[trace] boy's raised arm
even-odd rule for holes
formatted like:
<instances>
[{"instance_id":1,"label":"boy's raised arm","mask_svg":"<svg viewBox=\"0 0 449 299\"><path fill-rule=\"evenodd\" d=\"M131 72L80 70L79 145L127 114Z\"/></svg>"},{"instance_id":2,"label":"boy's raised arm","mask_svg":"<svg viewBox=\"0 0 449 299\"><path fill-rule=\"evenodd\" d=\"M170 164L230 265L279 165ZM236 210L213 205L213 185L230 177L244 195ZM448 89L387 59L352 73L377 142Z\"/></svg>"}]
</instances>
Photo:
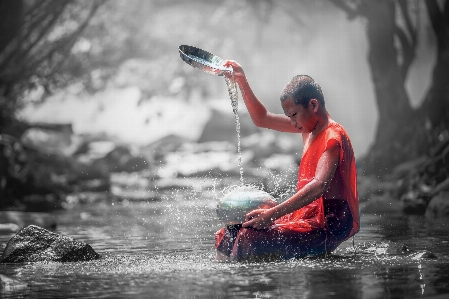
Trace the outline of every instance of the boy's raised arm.
<instances>
[{"instance_id":1,"label":"boy's raised arm","mask_svg":"<svg viewBox=\"0 0 449 299\"><path fill-rule=\"evenodd\" d=\"M255 95L250 87L242 67L239 63L231 60L225 62L224 67L233 67L234 77L239 87L246 106L253 122L257 127L267 128L284 132L288 132L297 133L297 130L292 126L289 118L282 114L276 114L269 112L260 100ZM232 75L228 73L227 76Z\"/></svg>"}]
</instances>

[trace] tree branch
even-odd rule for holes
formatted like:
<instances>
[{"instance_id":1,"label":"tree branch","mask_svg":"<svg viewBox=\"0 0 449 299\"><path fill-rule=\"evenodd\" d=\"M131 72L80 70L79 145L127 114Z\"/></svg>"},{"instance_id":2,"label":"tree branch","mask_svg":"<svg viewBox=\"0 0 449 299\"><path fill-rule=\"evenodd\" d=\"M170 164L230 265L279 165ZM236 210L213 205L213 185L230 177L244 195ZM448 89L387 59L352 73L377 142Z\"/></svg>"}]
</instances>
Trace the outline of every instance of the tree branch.
<instances>
[{"instance_id":1,"label":"tree branch","mask_svg":"<svg viewBox=\"0 0 449 299\"><path fill-rule=\"evenodd\" d=\"M41 7L45 4L46 5L48 5L48 1L46 1L40 0L42 1L37 1L25 11L25 18L30 18L31 20L34 16L33 15L37 12L39 12L40 8Z\"/></svg>"},{"instance_id":2,"label":"tree branch","mask_svg":"<svg viewBox=\"0 0 449 299\"><path fill-rule=\"evenodd\" d=\"M106 0L100 0L93 3L89 13L83 22L79 25L77 29L70 34L64 38L59 39L57 42L54 42L53 46L43 55L39 58L32 64L26 67L30 70L35 70L47 60L51 64L54 56L59 53L62 58L59 62L55 62L55 64L53 67L49 66L49 68L53 71L58 69L58 66L61 66L64 61L68 58L70 49L71 49L76 41L87 26L90 21L100 6L104 4Z\"/></svg>"},{"instance_id":3,"label":"tree branch","mask_svg":"<svg viewBox=\"0 0 449 299\"><path fill-rule=\"evenodd\" d=\"M411 64L415 58L415 54L417 43L417 26L413 26L409 13L408 8L408 4L407 0L397 0L402 15L403 15L405 22L405 29L400 28L396 23L395 30L395 35L400 39L403 55L403 59L401 67L401 71L404 82Z\"/></svg>"},{"instance_id":4,"label":"tree branch","mask_svg":"<svg viewBox=\"0 0 449 299\"><path fill-rule=\"evenodd\" d=\"M345 12L346 12L347 16L348 19L351 20L355 18L359 15L359 11L355 8L351 7L346 1L342 0L330 0L331 4L332 3L337 7L341 9Z\"/></svg>"},{"instance_id":5,"label":"tree branch","mask_svg":"<svg viewBox=\"0 0 449 299\"><path fill-rule=\"evenodd\" d=\"M0 4L0 53L2 53L10 43L17 35L20 30L22 24L22 20L23 2L19 0L13 1L1 1Z\"/></svg>"},{"instance_id":6,"label":"tree branch","mask_svg":"<svg viewBox=\"0 0 449 299\"><path fill-rule=\"evenodd\" d=\"M47 16L48 11L44 11L41 15L41 17L34 21L43 23L46 18L50 18L50 19L42 30L37 24L37 23L32 26L24 26L24 31L26 27L30 27L28 31L20 36L18 42L20 45L23 41L28 39L31 35L33 31L40 31L39 35L25 50L20 46L16 47L15 51L12 51L3 61L0 66L0 69L3 69L10 65L19 61L22 66L27 63L26 56L48 32L52 27L55 23L63 11L65 6L71 1L69 0L65 0L64 2L58 1L54 2L58 5L52 8L53 12L53 15L49 14ZM49 6L47 1L47 7Z\"/></svg>"},{"instance_id":7,"label":"tree branch","mask_svg":"<svg viewBox=\"0 0 449 299\"><path fill-rule=\"evenodd\" d=\"M34 8L34 13L29 15L29 20L25 19L21 36L19 37L23 40L27 40L32 33L39 27L39 25L43 23L45 19L49 17L50 14L51 16L51 10L54 10L54 5L50 5L52 4L51 0L47 0L49 1L42 2L42 4ZM60 3L56 3L57 6ZM50 6L50 10L48 9Z\"/></svg>"},{"instance_id":8,"label":"tree branch","mask_svg":"<svg viewBox=\"0 0 449 299\"><path fill-rule=\"evenodd\" d=\"M78 39L81 34L87 26L95 14L99 7L105 3L105 0L100 0L94 2L88 15L81 25L69 36L67 41L63 44L65 44L65 48L62 52L62 56L63 58L56 66L56 70L67 60L69 56L69 52L73 47L75 43Z\"/></svg>"},{"instance_id":9,"label":"tree branch","mask_svg":"<svg viewBox=\"0 0 449 299\"><path fill-rule=\"evenodd\" d=\"M444 4L443 12L444 16L444 20L446 20L446 24L449 25L449 1L446 0Z\"/></svg>"},{"instance_id":10,"label":"tree branch","mask_svg":"<svg viewBox=\"0 0 449 299\"><path fill-rule=\"evenodd\" d=\"M278 4L279 7L294 21L301 27L306 26L306 25L301 19L298 15L298 14L293 11L292 10L291 8L287 7L283 1L280 1Z\"/></svg>"},{"instance_id":11,"label":"tree branch","mask_svg":"<svg viewBox=\"0 0 449 299\"><path fill-rule=\"evenodd\" d=\"M414 44L409 41L409 39L403 29L396 25L395 28L395 34L398 38L401 44L402 51L403 55L403 58L402 65L400 65L402 76L402 80L404 84L409 69L415 57L415 50L416 48Z\"/></svg>"},{"instance_id":12,"label":"tree branch","mask_svg":"<svg viewBox=\"0 0 449 299\"><path fill-rule=\"evenodd\" d=\"M445 30L446 25L446 21L444 21L444 17L440 9L436 0L427 0L425 2L428 12L428 13L432 26L437 37L438 43L439 45L443 45L449 39L446 35L448 34L446 28ZM447 6L447 2L446 1L445 9L445 11Z\"/></svg>"},{"instance_id":13,"label":"tree branch","mask_svg":"<svg viewBox=\"0 0 449 299\"><path fill-rule=\"evenodd\" d=\"M409 34L412 41L412 45L416 45L417 28L413 26L408 10L408 4L407 0L398 0L398 2L400 9L405 21L406 28Z\"/></svg>"},{"instance_id":14,"label":"tree branch","mask_svg":"<svg viewBox=\"0 0 449 299\"><path fill-rule=\"evenodd\" d=\"M28 38L33 37L32 41L27 43L25 50L22 46L15 45L15 51L11 51L13 55L14 60L2 60L0 64L8 64L7 68L0 68L0 79L4 79L8 78L8 82L2 82L1 86L14 86L14 89L21 89L26 85L30 76L35 75L41 78L41 80L48 82L53 79L58 80L55 76L57 72L67 59L74 44L88 24L98 9L106 0L102 0L90 1L90 7L87 11L81 10L81 12L74 10L78 20L78 24L75 29L65 33L63 36L55 40L48 40L48 35L61 18L62 14L67 11L66 6L73 0L53 0L55 5L47 6L43 5L39 8L46 10L34 15L34 21L39 19L42 23L29 30L35 32L29 33ZM41 18L42 14L47 14L47 19ZM47 85L44 81L42 84Z\"/></svg>"},{"instance_id":15,"label":"tree branch","mask_svg":"<svg viewBox=\"0 0 449 299\"><path fill-rule=\"evenodd\" d=\"M69 0L67 0L59 4L61 5L55 9L53 14L48 22L45 26L41 31L38 37L23 51L22 55L25 56L37 45L50 30L52 28L63 12L66 6L69 2Z\"/></svg>"}]
</instances>

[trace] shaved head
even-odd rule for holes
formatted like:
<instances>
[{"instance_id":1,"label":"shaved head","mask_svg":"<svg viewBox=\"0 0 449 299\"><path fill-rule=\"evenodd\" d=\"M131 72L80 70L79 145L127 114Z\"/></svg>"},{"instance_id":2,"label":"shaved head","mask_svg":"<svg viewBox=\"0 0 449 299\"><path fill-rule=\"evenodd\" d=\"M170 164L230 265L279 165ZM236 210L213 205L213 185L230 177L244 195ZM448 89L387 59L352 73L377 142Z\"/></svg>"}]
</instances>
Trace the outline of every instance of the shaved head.
<instances>
[{"instance_id":1,"label":"shaved head","mask_svg":"<svg viewBox=\"0 0 449 299\"><path fill-rule=\"evenodd\" d=\"M299 104L306 108L311 99L317 99L322 106L325 107L324 95L323 94L320 85L309 76L305 75L298 75L293 77L291 81L286 85L282 93L280 99L282 103L288 99L292 99L295 104Z\"/></svg>"}]
</instances>

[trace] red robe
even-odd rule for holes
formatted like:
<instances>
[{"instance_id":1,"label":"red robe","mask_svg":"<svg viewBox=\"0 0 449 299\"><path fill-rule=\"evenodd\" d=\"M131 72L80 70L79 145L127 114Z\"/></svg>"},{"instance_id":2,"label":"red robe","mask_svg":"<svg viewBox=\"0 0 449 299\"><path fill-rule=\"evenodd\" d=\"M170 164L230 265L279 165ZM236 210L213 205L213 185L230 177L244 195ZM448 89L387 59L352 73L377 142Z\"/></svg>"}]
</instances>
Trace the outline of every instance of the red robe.
<instances>
[{"instance_id":1,"label":"red robe","mask_svg":"<svg viewBox=\"0 0 449 299\"><path fill-rule=\"evenodd\" d=\"M243 228L234 232L223 228L216 233L216 239L215 248L230 256L231 259L240 260L262 255L278 256L282 258L289 258L321 253L334 250L339 244L359 231L360 223L358 203L356 165L352 146L348 135L342 126L333 121L310 142L309 148L305 148L301 161L298 173L297 191L314 178L319 158L335 142L339 145L340 149L339 163L328 189L340 190L338 199L347 204L346 208L350 214L350 218L337 216L337 222L332 222L338 224L338 219L349 219L351 223L342 236L328 234L327 218L334 214L325 211L325 203L334 200L325 198L328 192L308 205L289 214L283 216L276 220L272 226L265 230L257 230L250 228ZM343 211L342 215L349 214Z\"/></svg>"},{"instance_id":2,"label":"red robe","mask_svg":"<svg viewBox=\"0 0 449 299\"><path fill-rule=\"evenodd\" d=\"M308 149L304 149L298 173L297 191L314 178L319 159L324 152L328 149L332 142L337 142L340 147L340 152L339 163L328 189L339 188L343 191L340 198L348 202L351 212L353 220L353 226L350 234L348 238L358 232L360 227L359 209L358 202L356 165L351 142L348 135L342 126L335 122L330 122L328 126L313 139ZM323 200L326 200L326 193L324 195L308 205L302 208L284 216L275 221L280 226L298 230L307 230L325 227ZM344 185L344 188L339 187Z\"/></svg>"}]
</instances>

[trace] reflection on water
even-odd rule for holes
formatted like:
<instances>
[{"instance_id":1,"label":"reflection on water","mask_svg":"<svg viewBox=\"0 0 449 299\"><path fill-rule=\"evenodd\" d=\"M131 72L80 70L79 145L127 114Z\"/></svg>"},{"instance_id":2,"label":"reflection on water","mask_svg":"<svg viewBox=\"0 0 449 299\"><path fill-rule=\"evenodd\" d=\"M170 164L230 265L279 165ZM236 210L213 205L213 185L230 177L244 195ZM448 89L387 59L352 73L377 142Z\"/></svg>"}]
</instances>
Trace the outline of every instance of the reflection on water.
<instances>
[{"instance_id":1,"label":"reflection on water","mask_svg":"<svg viewBox=\"0 0 449 299\"><path fill-rule=\"evenodd\" d=\"M119 204L114 205L103 203L92 206L81 206L58 214L58 232L89 243L103 257L98 261L77 263L40 263L16 265L0 264L0 273L25 283L26 287L0 290L1 298L41 297L46 298L97 298L101 297L126 298L336 298L411 298L432 296L449 292L449 250L448 221L434 221L419 217L391 216L362 216L362 231L356 235L355 244L374 241L386 241L403 243L413 250L431 250L439 258L415 260L406 255L383 255L353 254L345 249L352 247L352 240L348 240L333 254L325 258L313 258L265 263L216 263L213 249L214 233L221 226L215 214L216 200L212 195L210 198L181 200ZM12 235L0 236L0 243L4 244Z\"/></svg>"}]
</instances>

